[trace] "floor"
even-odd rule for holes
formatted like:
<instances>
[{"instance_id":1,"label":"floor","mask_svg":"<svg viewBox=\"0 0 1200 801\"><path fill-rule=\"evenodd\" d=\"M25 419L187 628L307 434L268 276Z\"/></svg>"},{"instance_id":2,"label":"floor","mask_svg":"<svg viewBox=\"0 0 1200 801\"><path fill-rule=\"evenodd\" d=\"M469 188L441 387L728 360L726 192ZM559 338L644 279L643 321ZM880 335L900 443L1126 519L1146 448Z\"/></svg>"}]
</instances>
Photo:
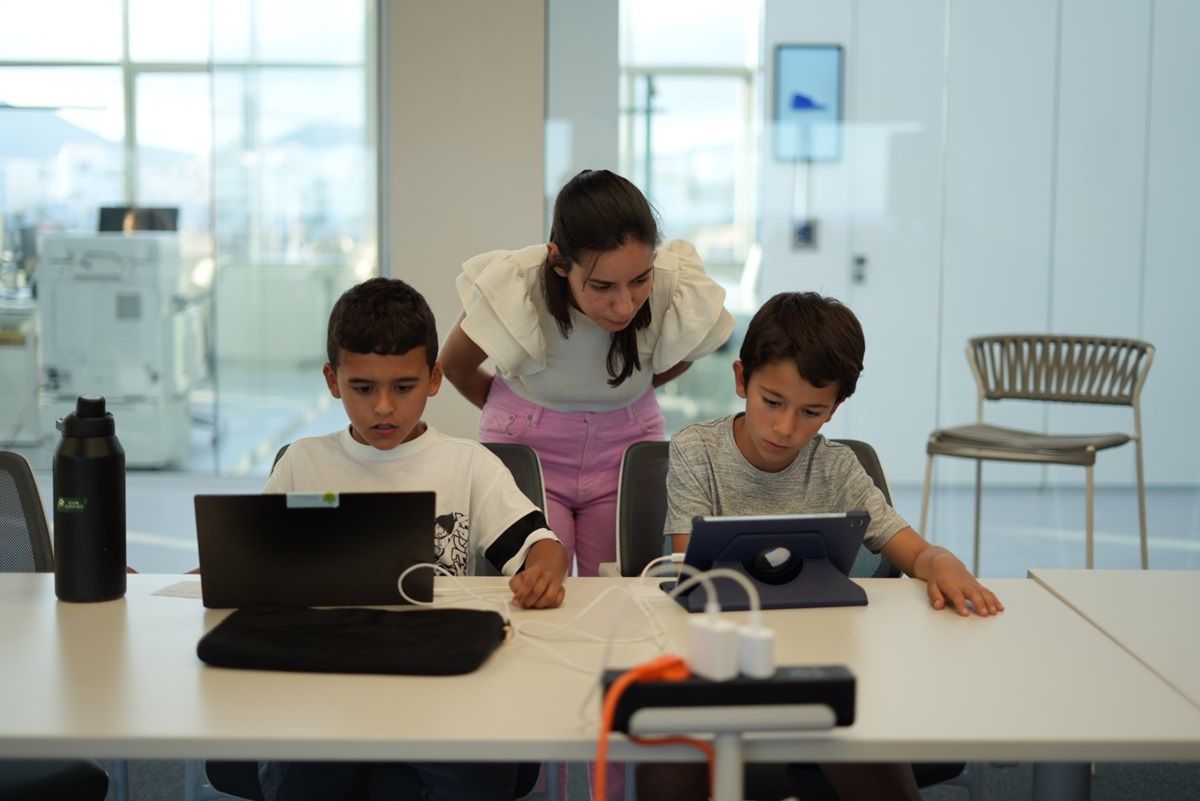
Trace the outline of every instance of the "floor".
<instances>
[{"instance_id":1,"label":"floor","mask_svg":"<svg viewBox=\"0 0 1200 801\"><path fill-rule=\"evenodd\" d=\"M1200 762L1194 763L1104 763L1096 765L1092 779L1092 801L1124 801L1128 799L1153 798L1157 801L1193 801L1200 793ZM129 801L179 801L184 798L184 773L182 763L158 761L130 762L128 769ZM987 765L982 766L982 796L969 801L1024 801L1031 797L1033 784L1032 767L1028 765ZM924 801L968 801L969 795L965 787L947 784L922 790ZM573 770L566 801L589 801L585 772L580 765ZM542 794L533 794L529 801L550 801Z\"/></svg>"}]
</instances>

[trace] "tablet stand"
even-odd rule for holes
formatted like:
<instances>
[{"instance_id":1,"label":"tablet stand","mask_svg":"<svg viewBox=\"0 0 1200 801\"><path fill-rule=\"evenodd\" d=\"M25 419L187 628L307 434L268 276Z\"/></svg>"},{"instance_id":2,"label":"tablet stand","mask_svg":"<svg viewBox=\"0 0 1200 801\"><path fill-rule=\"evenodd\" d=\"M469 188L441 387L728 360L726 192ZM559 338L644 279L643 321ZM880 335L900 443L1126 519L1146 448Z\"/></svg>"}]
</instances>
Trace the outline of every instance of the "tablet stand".
<instances>
[{"instance_id":1,"label":"tablet stand","mask_svg":"<svg viewBox=\"0 0 1200 801\"><path fill-rule=\"evenodd\" d=\"M759 593L761 608L766 609L867 605L866 592L839 570L828 558L823 541L818 535L808 532L791 533L745 534L734 538L712 562L712 568L728 568L743 574L754 584ZM739 611L749 609L749 600L743 587L731 579L713 578L722 611ZM676 599L691 612L703 611L707 596L703 585L697 585L689 593ZM762 559L763 555L783 548L788 552L787 561L774 566Z\"/></svg>"}]
</instances>

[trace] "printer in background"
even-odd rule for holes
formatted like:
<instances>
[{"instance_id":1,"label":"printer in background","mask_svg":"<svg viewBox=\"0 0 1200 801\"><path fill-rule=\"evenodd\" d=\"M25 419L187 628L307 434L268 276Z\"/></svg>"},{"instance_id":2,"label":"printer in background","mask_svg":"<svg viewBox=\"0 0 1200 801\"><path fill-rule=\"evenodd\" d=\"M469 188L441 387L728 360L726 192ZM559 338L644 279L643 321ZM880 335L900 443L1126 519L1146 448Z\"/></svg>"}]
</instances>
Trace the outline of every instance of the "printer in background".
<instances>
[{"instance_id":1,"label":"printer in background","mask_svg":"<svg viewBox=\"0 0 1200 801\"><path fill-rule=\"evenodd\" d=\"M78 394L103 395L117 422L118 434L130 467L167 467L185 462L192 428L188 390L207 376L206 314L203 305L185 295L180 240L175 231L136 230L85 235L44 234L39 244L39 264L36 275L37 305L41 316L44 400L50 420L71 412Z\"/></svg>"}]
</instances>

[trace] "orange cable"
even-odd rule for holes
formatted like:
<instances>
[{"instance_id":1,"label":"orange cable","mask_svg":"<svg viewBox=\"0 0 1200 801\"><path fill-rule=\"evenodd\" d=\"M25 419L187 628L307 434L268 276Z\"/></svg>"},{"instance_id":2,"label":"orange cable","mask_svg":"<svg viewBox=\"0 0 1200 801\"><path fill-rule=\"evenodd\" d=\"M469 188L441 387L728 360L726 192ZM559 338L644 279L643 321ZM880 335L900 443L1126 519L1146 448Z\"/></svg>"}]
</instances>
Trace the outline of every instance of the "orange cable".
<instances>
[{"instance_id":1,"label":"orange cable","mask_svg":"<svg viewBox=\"0 0 1200 801\"><path fill-rule=\"evenodd\" d=\"M664 655L631 668L616 679L606 694L603 703L601 725L597 745L594 797L597 801L606 801L606 773L608 745L617 706L621 696L629 686L635 683L651 681L681 681L690 677L690 672L685 661L680 656ZM652 746L678 744L688 745L699 749L706 755L709 765L710 784L716 752L710 743L697 739L679 736L650 739L641 738L630 735L629 739L635 743Z\"/></svg>"}]
</instances>

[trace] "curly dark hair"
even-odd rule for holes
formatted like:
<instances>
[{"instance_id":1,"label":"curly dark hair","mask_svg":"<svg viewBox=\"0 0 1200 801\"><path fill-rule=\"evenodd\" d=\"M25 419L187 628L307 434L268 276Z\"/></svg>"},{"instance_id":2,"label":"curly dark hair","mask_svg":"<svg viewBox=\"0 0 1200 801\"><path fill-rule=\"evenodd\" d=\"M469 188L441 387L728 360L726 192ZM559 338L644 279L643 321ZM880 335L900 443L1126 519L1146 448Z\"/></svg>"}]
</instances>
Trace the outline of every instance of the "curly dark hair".
<instances>
[{"instance_id":1,"label":"curly dark hair","mask_svg":"<svg viewBox=\"0 0 1200 801\"><path fill-rule=\"evenodd\" d=\"M751 320L739 354L743 372L743 381L748 383L751 374L760 367L775 361L791 360L804 380L817 388L837 381L839 403L852 395L863 368L865 340L861 325L851 310L838 300L812 292L786 292L775 295L767 301Z\"/></svg>"},{"instance_id":2,"label":"curly dark hair","mask_svg":"<svg viewBox=\"0 0 1200 801\"><path fill-rule=\"evenodd\" d=\"M425 346L428 365L432 367L437 358L438 344L435 320L432 312L423 296L404 281L392 278L376 277L351 287L340 296L330 314L327 337L327 354L329 363L336 369L341 351L364 354L371 353L385 355L402 354L420 346Z\"/></svg>"}]
</instances>

